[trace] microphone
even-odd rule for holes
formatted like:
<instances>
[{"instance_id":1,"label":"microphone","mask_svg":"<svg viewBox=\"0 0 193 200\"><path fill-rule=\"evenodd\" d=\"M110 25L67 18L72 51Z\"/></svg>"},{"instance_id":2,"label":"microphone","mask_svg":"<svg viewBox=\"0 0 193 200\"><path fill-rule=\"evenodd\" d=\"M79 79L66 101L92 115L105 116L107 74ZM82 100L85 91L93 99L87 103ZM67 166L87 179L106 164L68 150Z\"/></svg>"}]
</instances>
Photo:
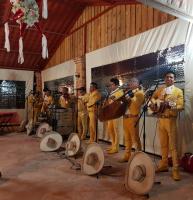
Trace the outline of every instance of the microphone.
<instances>
[{"instance_id":1,"label":"microphone","mask_svg":"<svg viewBox=\"0 0 193 200\"><path fill-rule=\"evenodd\" d=\"M122 89L125 90L123 89L128 89L128 83L124 83L124 84L118 87L118 89Z\"/></svg>"},{"instance_id":2,"label":"microphone","mask_svg":"<svg viewBox=\"0 0 193 200\"><path fill-rule=\"evenodd\" d=\"M147 97L151 97L158 87L160 83L161 82L159 81L163 79L158 79L158 80L153 81L156 82L155 86L152 90L151 88L153 86L150 86L150 88L145 91L145 96Z\"/></svg>"},{"instance_id":3,"label":"microphone","mask_svg":"<svg viewBox=\"0 0 193 200\"><path fill-rule=\"evenodd\" d=\"M109 95L109 93L107 89L105 89L104 92L104 99L108 99Z\"/></svg>"},{"instance_id":4,"label":"microphone","mask_svg":"<svg viewBox=\"0 0 193 200\"><path fill-rule=\"evenodd\" d=\"M154 80L152 81L157 83L158 81L159 83L164 82L164 79L155 79L157 80Z\"/></svg>"}]
</instances>

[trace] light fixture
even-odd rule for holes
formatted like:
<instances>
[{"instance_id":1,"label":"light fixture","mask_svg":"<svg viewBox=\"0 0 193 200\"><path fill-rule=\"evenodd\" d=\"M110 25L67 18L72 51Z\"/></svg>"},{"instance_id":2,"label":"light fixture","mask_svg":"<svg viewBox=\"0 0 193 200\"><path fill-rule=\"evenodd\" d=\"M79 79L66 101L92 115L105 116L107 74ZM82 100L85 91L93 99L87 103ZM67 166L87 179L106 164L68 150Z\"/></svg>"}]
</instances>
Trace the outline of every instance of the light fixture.
<instances>
[{"instance_id":1,"label":"light fixture","mask_svg":"<svg viewBox=\"0 0 193 200\"><path fill-rule=\"evenodd\" d=\"M75 76L76 78L80 78L80 73L79 72L75 72Z\"/></svg>"}]
</instances>

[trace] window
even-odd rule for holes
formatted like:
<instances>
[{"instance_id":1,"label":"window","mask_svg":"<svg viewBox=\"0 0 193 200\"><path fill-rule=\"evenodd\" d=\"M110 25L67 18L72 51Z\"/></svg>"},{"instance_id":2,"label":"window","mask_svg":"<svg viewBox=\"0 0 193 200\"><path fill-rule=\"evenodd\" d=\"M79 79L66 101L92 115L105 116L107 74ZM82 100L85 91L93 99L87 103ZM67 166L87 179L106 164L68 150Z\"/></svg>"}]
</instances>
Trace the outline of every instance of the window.
<instances>
[{"instance_id":1,"label":"window","mask_svg":"<svg viewBox=\"0 0 193 200\"><path fill-rule=\"evenodd\" d=\"M0 80L0 109L10 109L14 108L19 109L24 109L25 107L25 81L16 81L4 80Z\"/></svg>"}]
</instances>

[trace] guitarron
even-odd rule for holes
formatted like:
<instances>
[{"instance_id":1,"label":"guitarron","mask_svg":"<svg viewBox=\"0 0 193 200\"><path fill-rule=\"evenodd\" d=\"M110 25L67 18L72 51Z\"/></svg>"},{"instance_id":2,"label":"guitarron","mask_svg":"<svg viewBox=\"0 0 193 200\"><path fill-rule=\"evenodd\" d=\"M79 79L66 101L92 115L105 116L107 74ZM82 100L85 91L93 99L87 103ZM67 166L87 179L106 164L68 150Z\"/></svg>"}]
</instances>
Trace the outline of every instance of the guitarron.
<instances>
[{"instance_id":1,"label":"guitarron","mask_svg":"<svg viewBox=\"0 0 193 200\"><path fill-rule=\"evenodd\" d=\"M126 111L128 106L128 102L129 98L131 98L133 94L139 90L138 88L134 90L129 90L123 91L125 90L119 88L113 92L109 97L110 101L110 104L109 102L105 102L99 109L98 117L101 122L102 122L118 118L124 115Z\"/></svg>"}]
</instances>

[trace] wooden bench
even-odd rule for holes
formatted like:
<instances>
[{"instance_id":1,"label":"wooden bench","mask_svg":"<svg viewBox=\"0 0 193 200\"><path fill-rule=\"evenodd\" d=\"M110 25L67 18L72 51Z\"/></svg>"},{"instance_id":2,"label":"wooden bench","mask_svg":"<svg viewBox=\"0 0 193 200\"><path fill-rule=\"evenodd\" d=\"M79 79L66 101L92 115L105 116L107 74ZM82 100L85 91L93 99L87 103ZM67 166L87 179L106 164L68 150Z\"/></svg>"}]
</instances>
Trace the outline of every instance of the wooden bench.
<instances>
[{"instance_id":1,"label":"wooden bench","mask_svg":"<svg viewBox=\"0 0 193 200\"><path fill-rule=\"evenodd\" d=\"M17 116L16 117L17 113L15 112L11 112L7 113L0 113L0 133L5 132L5 131L8 132L12 131L10 129L10 127L20 126L19 125L19 123L15 122L14 122L13 118L14 120Z\"/></svg>"}]
</instances>

